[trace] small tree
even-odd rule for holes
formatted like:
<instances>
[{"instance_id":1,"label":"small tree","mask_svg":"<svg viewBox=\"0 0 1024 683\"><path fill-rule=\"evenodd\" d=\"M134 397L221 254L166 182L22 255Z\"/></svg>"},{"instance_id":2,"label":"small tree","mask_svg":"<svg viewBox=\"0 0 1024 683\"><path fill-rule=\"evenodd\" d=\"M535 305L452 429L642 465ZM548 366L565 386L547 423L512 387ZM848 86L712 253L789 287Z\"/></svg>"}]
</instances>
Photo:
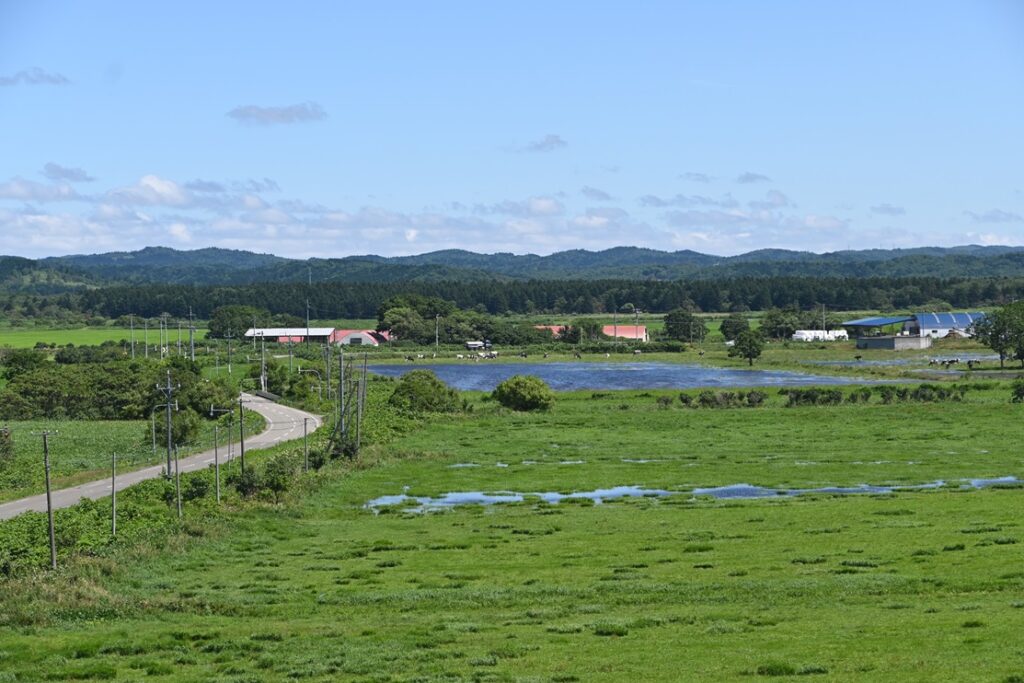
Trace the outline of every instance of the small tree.
<instances>
[{"instance_id":1,"label":"small tree","mask_svg":"<svg viewBox=\"0 0 1024 683\"><path fill-rule=\"evenodd\" d=\"M720 326L720 330L726 340L734 340L742 332L750 329L749 322L746 317L741 313L733 313L723 320Z\"/></svg>"},{"instance_id":2,"label":"small tree","mask_svg":"<svg viewBox=\"0 0 1024 683\"><path fill-rule=\"evenodd\" d=\"M751 330L747 330L738 335L733 346L729 348L728 355L731 357L740 357L748 359L748 364L752 366L754 360L761 356L764 344L764 340L759 332Z\"/></svg>"},{"instance_id":3,"label":"small tree","mask_svg":"<svg viewBox=\"0 0 1024 683\"><path fill-rule=\"evenodd\" d=\"M280 495L289 489L296 467L290 458L285 455L280 455L267 463L262 482L264 487L272 492L275 498L275 503L280 502Z\"/></svg>"},{"instance_id":4,"label":"small tree","mask_svg":"<svg viewBox=\"0 0 1024 683\"><path fill-rule=\"evenodd\" d=\"M262 482L260 477L254 469L250 467L243 472L231 478L228 482L233 485L240 495L246 498L250 498L261 490Z\"/></svg>"},{"instance_id":5,"label":"small tree","mask_svg":"<svg viewBox=\"0 0 1024 683\"><path fill-rule=\"evenodd\" d=\"M400 409L412 412L456 412L460 405L458 392L444 384L433 372L426 370L414 370L402 376L389 400L391 405Z\"/></svg>"},{"instance_id":6,"label":"small tree","mask_svg":"<svg viewBox=\"0 0 1024 683\"><path fill-rule=\"evenodd\" d=\"M1014 381L1011 387L1011 391L1012 401L1016 403L1020 403L1024 402L1024 378L1022 378Z\"/></svg>"},{"instance_id":7,"label":"small tree","mask_svg":"<svg viewBox=\"0 0 1024 683\"><path fill-rule=\"evenodd\" d=\"M1020 360L1024 368L1024 300L1005 306L987 315L972 325L972 331L976 339L990 348L999 355L1001 367L1004 367L1004 359L1015 357Z\"/></svg>"},{"instance_id":8,"label":"small tree","mask_svg":"<svg viewBox=\"0 0 1024 683\"><path fill-rule=\"evenodd\" d=\"M554 403L555 397L554 393L546 383L538 377L525 375L516 375L499 384L493 392L492 397L504 406L518 411L549 410Z\"/></svg>"}]
</instances>

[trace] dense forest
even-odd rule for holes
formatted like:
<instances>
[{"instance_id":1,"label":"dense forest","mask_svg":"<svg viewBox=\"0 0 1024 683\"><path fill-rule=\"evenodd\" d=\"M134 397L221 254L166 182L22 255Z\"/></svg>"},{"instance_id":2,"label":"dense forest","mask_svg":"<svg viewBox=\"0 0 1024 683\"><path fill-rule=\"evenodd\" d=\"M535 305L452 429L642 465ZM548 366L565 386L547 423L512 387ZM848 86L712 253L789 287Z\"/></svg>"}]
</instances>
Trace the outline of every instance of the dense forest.
<instances>
[{"instance_id":1,"label":"dense forest","mask_svg":"<svg viewBox=\"0 0 1024 683\"><path fill-rule=\"evenodd\" d=\"M833 309L864 310L971 308L1004 304L1024 297L1024 248L966 246L962 247L848 251L823 254L767 249L731 257L719 257L690 251L664 252L627 246L598 252L575 250L544 256L441 251L415 256L387 258L376 256L300 260L213 248L185 252L165 248L35 260L0 256L0 317L14 323L29 318L70 321L137 315L155 318L161 314L207 318L220 305L252 305L279 315L305 317L307 301L312 318L375 318L382 303L398 295L413 294L444 299L463 309L492 313L602 313L620 310L628 304L643 311L663 313L678 307L710 312L760 310L789 307L805 309L823 304Z\"/></svg>"},{"instance_id":2,"label":"dense forest","mask_svg":"<svg viewBox=\"0 0 1024 683\"><path fill-rule=\"evenodd\" d=\"M571 250L544 256L506 253L482 254L459 250L448 250L404 257L356 256L299 260L243 251L212 248L186 251L155 247L129 252L53 257L35 261L14 257L0 257L0 292L54 293L99 285L134 284L239 285L265 283L335 282L340 283L455 282L555 280L710 280L777 277L794 275L822 278L884 278L935 277L939 278L1024 277L1024 247L966 247L844 251L824 254L772 249L725 257L687 251L668 252L632 247L619 247L601 251Z\"/></svg>"},{"instance_id":3,"label":"dense forest","mask_svg":"<svg viewBox=\"0 0 1024 683\"><path fill-rule=\"evenodd\" d=\"M230 286L149 285L103 287L50 296L22 294L0 297L0 316L12 320L28 316L58 318L63 314L112 318L132 314L153 318L165 312L181 318L191 310L198 318L208 318L215 308L226 305L252 305L272 312L304 318L308 299L312 318L375 318L382 303L398 295L411 294L442 298L462 308L491 313L598 313L622 310L627 303L643 311L663 313L681 306L707 312L758 310L789 307L806 309L823 304L835 310L864 310L970 308L1004 304L1024 297L1024 278L941 279L937 278L844 278L770 277L691 281L642 281L626 280L558 281L548 280L516 281L365 283L295 283Z\"/></svg>"}]
</instances>

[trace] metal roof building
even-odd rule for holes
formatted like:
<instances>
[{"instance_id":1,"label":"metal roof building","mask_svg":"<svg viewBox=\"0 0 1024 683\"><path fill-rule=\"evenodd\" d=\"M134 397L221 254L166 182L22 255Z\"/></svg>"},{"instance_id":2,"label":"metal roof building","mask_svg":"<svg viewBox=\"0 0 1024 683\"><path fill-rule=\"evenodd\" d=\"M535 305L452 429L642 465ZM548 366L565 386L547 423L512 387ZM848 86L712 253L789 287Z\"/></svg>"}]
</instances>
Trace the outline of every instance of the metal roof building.
<instances>
[{"instance_id":1,"label":"metal roof building","mask_svg":"<svg viewBox=\"0 0 1024 683\"><path fill-rule=\"evenodd\" d=\"M294 328L249 328L243 336L248 339L254 338L280 342L300 342L306 340L307 332L310 341L329 342L334 332L334 328L326 328L312 327L308 328L302 327Z\"/></svg>"},{"instance_id":2,"label":"metal roof building","mask_svg":"<svg viewBox=\"0 0 1024 683\"><path fill-rule=\"evenodd\" d=\"M864 328L875 327L880 327L907 322L914 320L914 316L890 316L888 317L871 317L858 319L850 321L842 322L841 325L845 327L860 327Z\"/></svg>"},{"instance_id":3,"label":"metal roof building","mask_svg":"<svg viewBox=\"0 0 1024 683\"><path fill-rule=\"evenodd\" d=\"M910 333L920 336L930 336L936 338L946 337L952 333L961 336L971 336L971 329L974 323L985 317L985 313L977 312L954 313L946 312L939 312L915 313L913 322L908 326Z\"/></svg>"}]
</instances>

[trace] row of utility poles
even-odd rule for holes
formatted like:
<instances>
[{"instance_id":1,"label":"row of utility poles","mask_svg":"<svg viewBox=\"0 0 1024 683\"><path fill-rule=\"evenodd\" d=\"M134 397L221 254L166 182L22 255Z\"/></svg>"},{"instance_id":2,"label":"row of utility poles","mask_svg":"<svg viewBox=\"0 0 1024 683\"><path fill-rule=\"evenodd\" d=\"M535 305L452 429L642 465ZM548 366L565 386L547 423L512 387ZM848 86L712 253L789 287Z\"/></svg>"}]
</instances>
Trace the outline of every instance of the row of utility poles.
<instances>
[{"instance_id":1,"label":"row of utility poles","mask_svg":"<svg viewBox=\"0 0 1024 683\"><path fill-rule=\"evenodd\" d=\"M154 406L152 414L155 418L157 408L165 410L166 452L165 479L174 479L176 508L179 519L183 517L178 449L174 443L172 413L178 410L178 402L175 396L181 385L173 383L170 371L167 371L165 383L156 385L156 390L163 394L165 401ZM39 433L42 437L46 499L51 569L57 569L57 555L51 482L50 437L58 432L46 430ZM117 529L117 455L115 451L111 456L111 535L116 537ZM241 395L238 400L239 448L240 471L245 474L245 442L243 408L243 400ZM216 500L221 503L221 492L219 450L219 426L214 426L214 456ZM219 409L211 405L210 410L211 417L218 413L232 414L228 429L233 425L234 409ZM308 470L308 440L304 438L305 462ZM156 451L156 435L154 418L152 435L154 455ZM232 456L230 432L227 442L229 462ZM304 422L304 437L306 436L306 426Z\"/></svg>"},{"instance_id":2,"label":"row of utility poles","mask_svg":"<svg viewBox=\"0 0 1024 683\"><path fill-rule=\"evenodd\" d=\"M331 437L331 447L336 452L352 457L358 454L362 436L362 422L366 409L368 371L366 353L362 354L361 365L355 356L346 359L344 349L339 345L337 381L337 390L334 389L334 360L331 347L328 343L324 348L326 378L316 370L299 368L299 373L308 372L316 375L323 399L323 385L326 379L328 401L337 395L337 421ZM165 400L153 406L153 453L157 452L156 414L163 408L167 440L166 445L167 452L164 473L165 478L174 480L174 494L178 518L182 518L181 483L177 446L174 442L172 416L178 409L177 393L182 387L173 381L169 370L166 379L155 387ZM57 432L43 430L43 459L46 487L46 509L49 537L51 569L57 568L56 535L54 526L50 468L49 437ZM111 456L111 536L117 537L117 478L118 456L114 452ZM241 472L246 473L245 423L243 411L243 397L238 396L239 456ZM217 503L221 501L220 471L219 426L214 425L214 464L215 492ZM303 456L303 471L309 470L309 419L304 417L302 426ZM194 361L196 352L194 319L189 309L188 334L188 354ZM166 316L161 316L160 337L162 357L170 343ZM260 358L261 376L260 386L266 391L266 359L264 342ZM234 409L222 409L210 404L210 416L220 413L231 415L227 430L232 428ZM145 356L148 357L148 322L144 321ZM131 351L135 358L134 314L130 323L132 332ZM227 367L230 374L230 345L232 337L227 334L228 350ZM227 437L227 460L231 460L231 437ZM289 370L291 370L291 344L289 344ZM180 328L179 324L179 350L180 354Z\"/></svg>"},{"instance_id":3,"label":"row of utility poles","mask_svg":"<svg viewBox=\"0 0 1024 683\"><path fill-rule=\"evenodd\" d=\"M158 347L161 359L169 355L171 329L168 314L162 314L159 318L159 342ZM188 354L191 360L195 362L195 336L196 330L192 308L189 306L188 333ZM131 313L129 317L130 327L130 354L132 359L136 359L135 324L135 315ZM144 341L144 357L148 359L150 350L149 337L149 318L143 318ZM183 356L182 320L177 321L177 355Z\"/></svg>"}]
</instances>

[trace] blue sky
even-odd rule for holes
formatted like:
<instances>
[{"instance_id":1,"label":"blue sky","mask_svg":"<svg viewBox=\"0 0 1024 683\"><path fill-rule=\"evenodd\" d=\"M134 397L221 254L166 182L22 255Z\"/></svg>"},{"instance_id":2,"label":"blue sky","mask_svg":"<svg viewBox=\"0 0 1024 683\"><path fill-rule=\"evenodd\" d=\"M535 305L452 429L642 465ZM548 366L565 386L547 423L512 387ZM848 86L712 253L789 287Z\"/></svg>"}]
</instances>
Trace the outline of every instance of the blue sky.
<instances>
[{"instance_id":1,"label":"blue sky","mask_svg":"<svg viewBox=\"0 0 1024 683\"><path fill-rule=\"evenodd\" d=\"M1024 244L1024 4L1015 0L826 3L820 2L439 3L63 2L0 0L0 253L31 256L135 249L149 245L238 248L298 257L420 253L445 248L539 253L630 245L731 255L765 247L812 250L966 244Z\"/></svg>"}]
</instances>

